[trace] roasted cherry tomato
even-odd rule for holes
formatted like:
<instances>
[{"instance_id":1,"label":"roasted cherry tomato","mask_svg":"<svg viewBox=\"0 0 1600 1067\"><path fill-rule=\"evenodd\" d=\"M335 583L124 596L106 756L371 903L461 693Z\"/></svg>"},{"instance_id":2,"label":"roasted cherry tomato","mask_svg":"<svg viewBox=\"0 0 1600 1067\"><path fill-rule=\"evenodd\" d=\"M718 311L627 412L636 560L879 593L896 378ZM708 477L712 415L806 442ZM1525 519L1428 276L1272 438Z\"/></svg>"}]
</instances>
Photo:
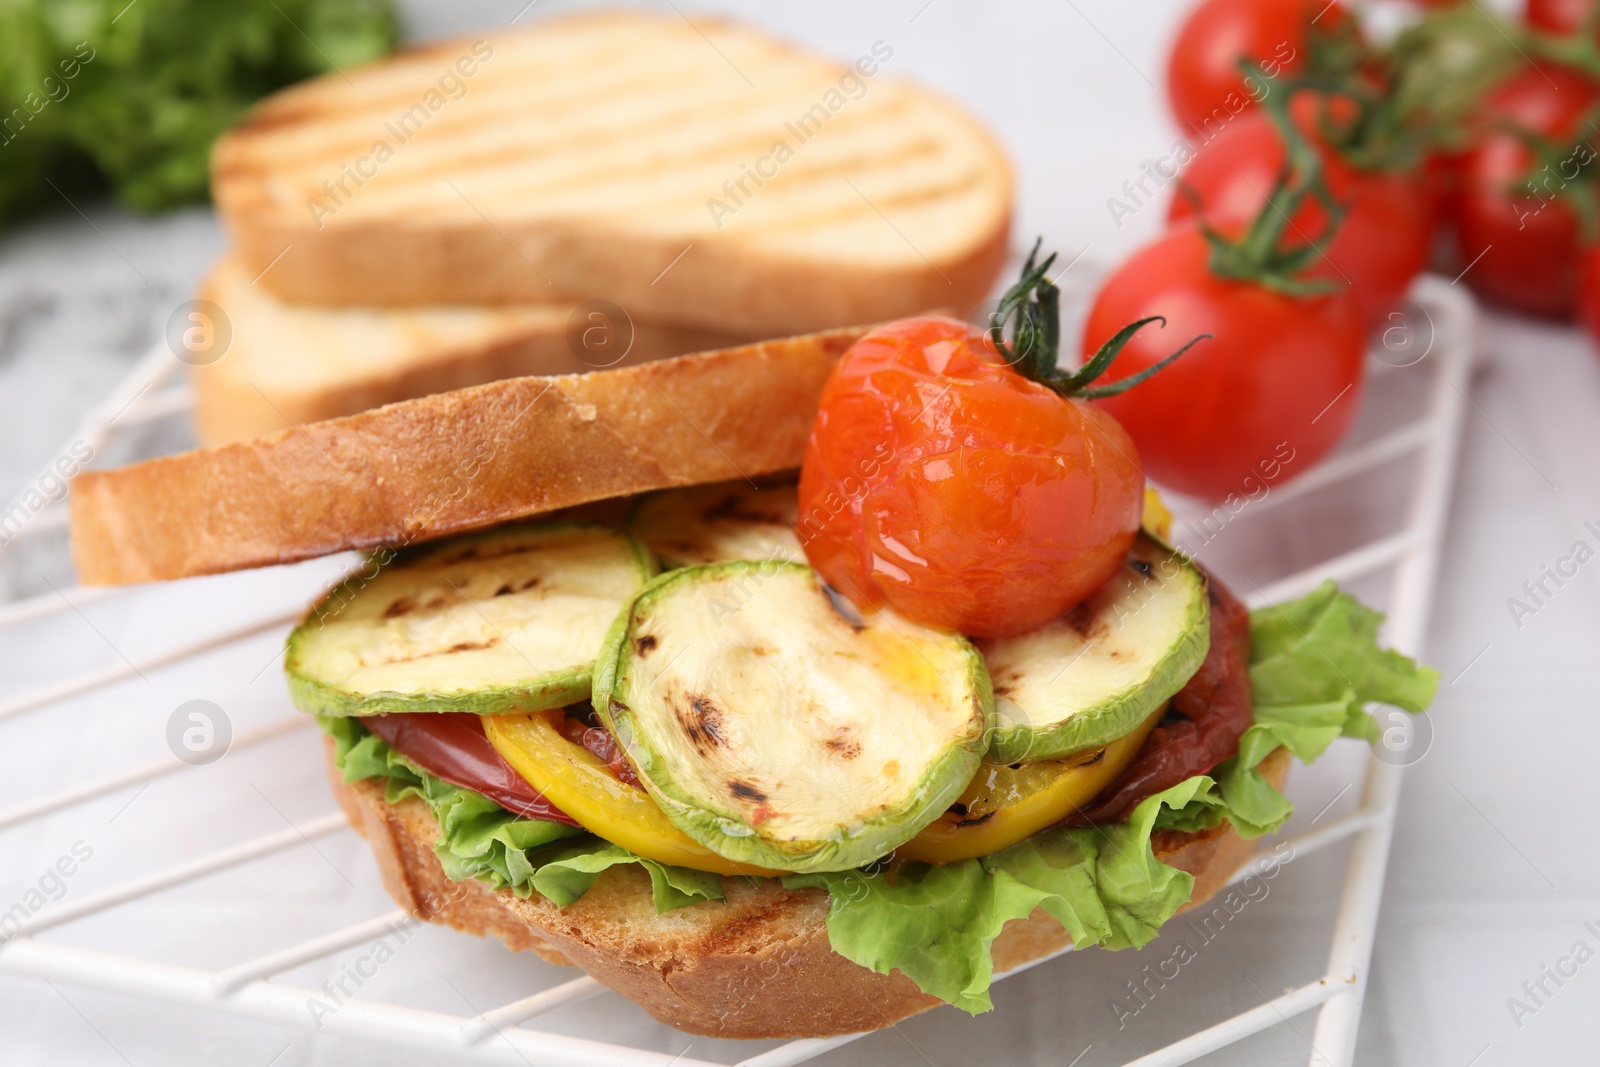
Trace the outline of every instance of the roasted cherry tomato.
<instances>
[{"instance_id":1,"label":"roasted cherry tomato","mask_svg":"<svg viewBox=\"0 0 1600 1067\"><path fill-rule=\"evenodd\" d=\"M1193 224L1181 224L1125 261L1102 286L1088 318L1083 337L1088 352L1127 321L1157 314L1167 317L1166 330L1139 332L1112 363L1106 380L1114 381L1147 368L1160 360L1163 335L1211 334L1212 338L1153 379L1122 395L1099 401L1132 435L1152 479L1177 491L1209 499L1254 493L1261 484L1277 484L1308 469L1339 442L1351 422L1360 397L1365 347L1361 320L1347 291L1309 296L1291 296L1255 282L1220 278L1211 270L1209 241Z\"/></svg>"},{"instance_id":2,"label":"roasted cherry tomato","mask_svg":"<svg viewBox=\"0 0 1600 1067\"><path fill-rule=\"evenodd\" d=\"M1600 88L1583 76L1555 65L1543 65L1522 70L1491 91L1478 118L1479 143L1461 158L1453 202L1465 282L1486 299L1529 314L1556 317L1571 316L1577 299L1581 237L1579 215L1568 197L1596 198L1597 139L1584 121L1600 95ZM1554 159L1539 159L1525 137L1544 139L1556 150Z\"/></svg>"},{"instance_id":3,"label":"roasted cherry tomato","mask_svg":"<svg viewBox=\"0 0 1600 1067\"><path fill-rule=\"evenodd\" d=\"M995 637L1028 632L1083 600L1118 568L1138 530L1143 502L1143 473L1135 445L1115 419L1081 400L1068 398L1009 367L990 342L956 319L917 317L871 330L841 358L824 388L800 477L798 533L810 561L828 583L862 607L889 606L918 622L975 636Z\"/></svg>"},{"instance_id":4,"label":"roasted cherry tomato","mask_svg":"<svg viewBox=\"0 0 1600 1067\"><path fill-rule=\"evenodd\" d=\"M1310 48L1309 33L1330 32L1349 25L1349 13L1334 0L1206 0L1193 9L1179 31L1170 53L1167 78L1171 111L1185 133L1213 135L1273 88L1270 84L1248 83L1238 64L1241 58L1253 59L1271 79L1304 66Z\"/></svg>"},{"instance_id":5,"label":"roasted cherry tomato","mask_svg":"<svg viewBox=\"0 0 1600 1067\"><path fill-rule=\"evenodd\" d=\"M1320 148L1327 189L1346 209L1342 222L1306 275L1350 287L1363 322L1383 305L1402 296L1425 267L1430 250L1433 211L1426 182L1420 174L1358 170L1320 142L1320 100L1303 94L1294 98L1292 110L1298 128ZM1170 206L1169 221L1177 222L1200 213L1215 228L1231 236L1248 225L1267 207L1267 200L1285 163L1287 153L1280 133L1268 114L1258 111L1241 117L1204 146L1178 177L1186 188L1177 189ZM1320 201L1308 197L1292 218L1290 235L1303 243L1323 237L1330 221Z\"/></svg>"}]
</instances>

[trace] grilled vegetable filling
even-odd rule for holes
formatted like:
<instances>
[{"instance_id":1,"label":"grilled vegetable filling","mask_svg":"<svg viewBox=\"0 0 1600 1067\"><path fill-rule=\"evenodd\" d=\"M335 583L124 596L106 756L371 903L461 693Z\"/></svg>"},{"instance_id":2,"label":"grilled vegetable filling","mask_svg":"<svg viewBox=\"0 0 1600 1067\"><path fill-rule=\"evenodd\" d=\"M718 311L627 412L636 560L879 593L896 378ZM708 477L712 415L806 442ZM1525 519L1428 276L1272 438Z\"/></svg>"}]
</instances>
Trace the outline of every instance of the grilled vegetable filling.
<instances>
[{"instance_id":1,"label":"grilled vegetable filling","mask_svg":"<svg viewBox=\"0 0 1600 1067\"><path fill-rule=\"evenodd\" d=\"M992 708L986 671L976 650L964 638L927 629L885 614L855 620L841 614L813 571L801 564L729 562L669 572L646 587L613 626L597 669L594 704L667 817L690 837L732 860L789 871L845 870L880 858L938 817L965 787L979 763Z\"/></svg>"},{"instance_id":2,"label":"grilled vegetable filling","mask_svg":"<svg viewBox=\"0 0 1600 1067\"><path fill-rule=\"evenodd\" d=\"M1182 688L1204 660L1210 640L1205 582L1198 570L1180 554L1142 533L1119 569L1108 582L1070 612L1020 637L980 641L994 685L997 727L991 754L996 762L1007 764L1027 759L1053 759L1105 746L1129 733Z\"/></svg>"},{"instance_id":3,"label":"grilled vegetable filling","mask_svg":"<svg viewBox=\"0 0 1600 1067\"><path fill-rule=\"evenodd\" d=\"M286 660L292 698L301 710L328 715L369 715L402 712L468 711L483 714L557 707L589 698L593 663L609 624L656 570L651 554L626 533L602 526L536 522L509 526L376 557L367 568L330 591L289 638Z\"/></svg>"}]
</instances>

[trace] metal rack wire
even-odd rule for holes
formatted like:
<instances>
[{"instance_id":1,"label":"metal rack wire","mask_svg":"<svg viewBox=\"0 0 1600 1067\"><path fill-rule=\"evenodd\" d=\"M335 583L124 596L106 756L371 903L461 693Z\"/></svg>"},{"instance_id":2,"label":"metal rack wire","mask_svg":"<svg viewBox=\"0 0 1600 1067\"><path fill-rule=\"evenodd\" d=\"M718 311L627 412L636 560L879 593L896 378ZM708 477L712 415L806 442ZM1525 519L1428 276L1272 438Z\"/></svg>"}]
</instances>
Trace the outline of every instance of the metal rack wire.
<instances>
[{"instance_id":1,"label":"metal rack wire","mask_svg":"<svg viewBox=\"0 0 1600 1067\"><path fill-rule=\"evenodd\" d=\"M27 976L305 1028L306 1001L315 991L274 979L299 966L335 955L414 921L393 910L218 970L188 967L59 943L41 936L59 927L331 835L349 832L342 814L333 811L40 911L0 947L0 973ZM1392 570L1387 637L1402 651L1419 652L1426 632L1473 354L1474 309L1469 297L1431 277L1420 282L1415 296L1434 322L1426 400L1405 425L1361 446L1347 449L1259 503L1260 512L1362 476L1403 457L1416 458L1407 514L1401 530L1253 590L1253 605L1301 594L1325 578L1351 580ZM1346 1067L1353 1059L1402 773L1401 768L1369 755L1358 811L1289 839L1298 857L1349 839L1351 845L1326 968L1297 988L1133 1061L1139 1067L1183 1064L1318 1007L1312 1062ZM579 977L474 1015L404 1006L356 996L318 1025L325 1032L427 1049L485 1063L695 1067L713 1062L523 1026L551 1010L610 993L592 978ZM0 702L0 720L47 707L143 672L182 669L199 654L290 625L291 616L275 616L172 645L161 651L53 682ZM148 355L72 437L99 446L129 427L187 409L187 387L170 383L178 364L163 347ZM0 832L190 768L176 757L135 766L0 810ZM120 591L76 588L0 606L0 632L119 595ZM789 1042L741 1061L740 1067L785 1067L812 1059L864 1035ZM309 720L298 716L234 739L235 752L310 726ZM41 511L23 533L31 537L61 527L63 508ZM1235 882L1260 869L1254 862L1235 876ZM1373 363L1374 373L1395 373L1383 363Z\"/></svg>"}]
</instances>

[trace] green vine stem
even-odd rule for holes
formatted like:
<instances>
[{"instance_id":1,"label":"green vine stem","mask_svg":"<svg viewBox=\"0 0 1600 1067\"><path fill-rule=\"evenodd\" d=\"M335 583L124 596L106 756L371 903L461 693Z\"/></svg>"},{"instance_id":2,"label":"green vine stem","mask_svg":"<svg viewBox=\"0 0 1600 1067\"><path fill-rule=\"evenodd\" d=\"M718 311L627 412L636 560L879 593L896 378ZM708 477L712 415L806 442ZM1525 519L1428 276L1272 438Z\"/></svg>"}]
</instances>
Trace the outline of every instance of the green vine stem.
<instances>
[{"instance_id":1,"label":"green vine stem","mask_svg":"<svg viewBox=\"0 0 1600 1067\"><path fill-rule=\"evenodd\" d=\"M1020 279L1005 292L991 318L989 336L994 346L1010 366L1029 379L1045 385L1065 397L1091 400L1118 395L1145 381L1177 359L1200 341L1214 337L1210 334L1199 334L1161 361L1134 374L1103 386L1094 384L1138 331L1152 322L1167 323L1164 317L1152 316L1129 324L1099 347L1092 357L1074 372L1059 368L1060 342L1059 288L1047 276L1056 258L1055 253L1036 263L1043 238L1037 240L1024 266ZM1011 343L1006 342L1006 326L1015 318Z\"/></svg>"}]
</instances>

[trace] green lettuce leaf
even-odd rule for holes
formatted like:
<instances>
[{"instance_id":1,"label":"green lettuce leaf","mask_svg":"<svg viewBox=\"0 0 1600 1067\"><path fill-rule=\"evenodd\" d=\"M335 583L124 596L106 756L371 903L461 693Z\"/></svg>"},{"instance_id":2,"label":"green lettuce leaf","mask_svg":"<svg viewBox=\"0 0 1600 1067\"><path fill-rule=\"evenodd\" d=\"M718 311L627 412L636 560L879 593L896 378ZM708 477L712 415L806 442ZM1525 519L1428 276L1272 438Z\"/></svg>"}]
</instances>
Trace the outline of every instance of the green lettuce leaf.
<instances>
[{"instance_id":1,"label":"green lettuce leaf","mask_svg":"<svg viewBox=\"0 0 1600 1067\"><path fill-rule=\"evenodd\" d=\"M892 872L863 870L786 876L784 886L828 889L831 897L827 926L831 948L848 959L882 974L897 968L926 992L973 1014L991 1009L992 944L1006 922L1042 908L1069 930L1075 946L1142 947L1192 894L1193 875L1156 861L1149 842L1157 811L1183 807L1212 780L1198 776L1140 803L1127 822L1094 828L1046 830L993 855L941 865L909 864Z\"/></svg>"},{"instance_id":2,"label":"green lettuce leaf","mask_svg":"<svg viewBox=\"0 0 1600 1067\"><path fill-rule=\"evenodd\" d=\"M42 205L66 211L61 195L77 196L108 184L125 204L147 212L206 197L211 143L254 102L274 89L317 75L350 69L387 53L395 43L398 27L391 0L137 0L6 0L0 3L0 224Z\"/></svg>"},{"instance_id":3,"label":"green lettuce leaf","mask_svg":"<svg viewBox=\"0 0 1600 1067\"><path fill-rule=\"evenodd\" d=\"M656 911L663 912L703 900L723 900L720 876L641 858L573 826L515 815L479 793L447 783L421 770L360 724L359 719L318 716L319 724L334 739L336 764L346 782L378 778L385 779L385 797L391 804L411 795L425 801L442 829L435 851L447 876L457 882L473 877L527 899L535 890L562 907L573 902L589 889L602 871L619 863L637 863L650 874Z\"/></svg>"},{"instance_id":4,"label":"green lettuce leaf","mask_svg":"<svg viewBox=\"0 0 1600 1067\"><path fill-rule=\"evenodd\" d=\"M1183 810L1163 813L1158 827L1192 830L1210 828L1226 818L1243 837L1251 838L1278 830L1294 808L1255 768L1272 751L1281 745L1306 765L1316 760L1340 735L1371 741L1378 725L1366 709L1369 703L1385 703L1415 714L1424 710L1436 694L1439 673L1377 643L1383 616L1341 591L1331 580L1299 600L1256 610L1251 617L1251 675L1254 723L1241 737L1238 755L1214 769L1215 786Z\"/></svg>"}]
</instances>

